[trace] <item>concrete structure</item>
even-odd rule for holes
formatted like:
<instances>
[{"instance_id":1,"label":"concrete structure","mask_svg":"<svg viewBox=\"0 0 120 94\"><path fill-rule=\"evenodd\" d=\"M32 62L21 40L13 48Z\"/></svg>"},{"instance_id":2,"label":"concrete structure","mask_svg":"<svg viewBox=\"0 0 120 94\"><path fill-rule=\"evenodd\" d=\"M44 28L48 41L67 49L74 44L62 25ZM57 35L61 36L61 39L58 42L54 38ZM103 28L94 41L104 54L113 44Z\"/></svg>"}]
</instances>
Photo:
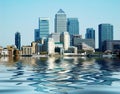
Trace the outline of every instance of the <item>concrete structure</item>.
<instances>
[{"instance_id":1,"label":"concrete structure","mask_svg":"<svg viewBox=\"0 0 120 94\"><path fill-rule=\"evenodd\" d=\"M94 39L81 39L81 37L75 37L74 36L73 41L74 46L76 46L82 43L84 43L93 48L95 48L95 43Z\"/></svg>"},{"instance_id":2,"label":"concrete structure","mask_svg":"<svg viewBox=\"0 0 120 94\"><path fill-rule=\"evenodd\" d=\"M68 32L62 32L60 36L60 42L63 43L64 50L68 50L68 49L70 45L70 36Z\"/></svg>"},{"instance_id":3,"label":"concrete structure","mask_svg":"<svg viewBox=\"0 0 120 94\"><path fill-rule=\"evenodd\" d=\"M4 48L1 53L2 56L8 56L9 54L9 52L7 48Z\"/></svg>"},{"instance_id":4,"label":"concrete structure","mask_svg":"<svg viewBox=\"0 0 120 94\"><path fill-rule=\"evenodd\" d=\"M60 33L52 33L52 35L51 33L49 37L54 39L55 44L57 41L57 43L60 42Z\"/></svg>"},{"instance_id":5,"label":"concrete structure","mask_svg":"<svg viewBox=\"0 0 120 94\"><path fill-rule=\"evenodd\" d=\"M66 32L67 30L67 20L65 12L61 9L60 9L55 16L55 32L58 33Z\"/></svg>"},{"instance_id":6,"label":"concrete structure","mask_svg":"<svg viewBox=\"0 0 120 94\"><path fill-rule=\"evenodd\" d=\"M68 52L73 53L76 55L77 55L77 47L73 46L71 46L68 48Z\"/></svg>"},{"instance_id":7,"label":"concrete structure","mask_svg":"<svg viewBox=\"0 0 120 94\"><path fill-rule=\"evenodd\" d=\"M109 24L100 24L98 28L99 32L98 31L99 35L98 34L99 38L99 50L101 51L105 50L104 49L103 45L104 47L103 42L109 40L113 40L113 25Z\"/></svg>"},{"instance_id":8,"label":"concrete structure","mask_svg":"<svg viewBox=\"0 0 120 94\"><path fill-rule=\"evenodd\" d=\"M103 46L104 47L103 51L110 51L112 52L116 51L120 51L120 40L106 40L108 41L104 41Z\"/></svg>"},{"instance_id":9,"label":"concrete structure","mask_svg":"<svg viewBox=\"0 0 120 94\"><path fill-rule=\"evenodd\" d=\"M47 44L48 51L48 55L52 55L55 54L55 46L54 39L50 38L49 37L47 42L48 46Z\"/></svg>"},{"instance_id":10,"label":"concrete structure","mask_svg":"<svg viewBox=\"0 0 120 94\"><path fill-rule=\"evenodd\" d=\"M15 44L17 48L17 49L21 50L21 36L19 32L16 32L15 35Z\"/></svg>"},{"instance_id":11,"label":"concrete structure","mask_svg":"<svg viewBox=\"0 0 120 94\"><path fill-rule=\"evenodd\" d=\"M22 55L25 56L31 56L32 54L32 47L30 46L22 46Z\"/></svg>"},{"instance_id":12,"label":"concrete structure","mask_svg":"<svg viewBox=\"0 0 120 94\"><path fill-rule=\"evenodd\" d=\"M40 35L40 38L47 38L49 34L49 18L44 18L40 17L39 20L39 27L40 33L39 31Z\"/></svg>"},{"instance_id":13,"label":"concrete structure","mask_svg":"<svg viewBox=\"0 0 120 94\"><path fill-rule=\"evenodd\" d=\"M90 51L95 52L95 49L92 47L84 43L82 43L82 50L86 51Z\"/></svg>"},{"instance_id":14,"label":"concrete structure","mask_svg":"<svg viewBox=\"0 0 120 94\"><path fill-rule=\"evenodd\" d=\"M36 52L36 48L37 42L32 42L31 44L32 50L32 54L36 54L37 50Z\"/></svg>"},{"instance_id":15,"label":"concrete structure","mask_svg":"<svg viewBox=\"0 0 120 94\"><path fill-rule=\"evenodd\" d=\"M0 57L3 49L3 48L4 47L0 46Z\"/></svg>"},{"instance_id":16,"label":"concrete structure","mask_svg":"<svg viewBox=\"0 0 120 94\"><path fill-rule=\"evenodd\" d=\"M73 42L73 35L79 35L79 23L78 18L68 18L67 21L67 31L69 32L70 36L70 43L71 47L73 44L72 40Z\"/></svg>"},{"instance_id":17,"label":"concrete structure","mask_svg":"<svg viewBox=\"0 0 120 94\"><path fill-rule=\"evenodd\" d=\"M35 42L40 40L40 30L39 29L35 29L34 32L34 40Z\"/></svg>"},{"instance_id":18,"label":"concrete structure","mask_svg":"<svg viewBox=\"0 0 120 94\"><path fill-rule=\"evenodd\" d=\"M14 52L16 48L15 45L8 45L7 47L9 55L10 56L14 56L16 54ZM19 50L19 49L18 48L18 50Z\"/></svg>"},{"instance_id":19,"label":"concrete structure","mask_svg":"<svg viewBox=\"0 0 120 94\"><path fill-rule=\"evenodd\" d=\"M55 48L63 48L63 43L57 42L55 42Z\"/></svg>"}]
</instances>

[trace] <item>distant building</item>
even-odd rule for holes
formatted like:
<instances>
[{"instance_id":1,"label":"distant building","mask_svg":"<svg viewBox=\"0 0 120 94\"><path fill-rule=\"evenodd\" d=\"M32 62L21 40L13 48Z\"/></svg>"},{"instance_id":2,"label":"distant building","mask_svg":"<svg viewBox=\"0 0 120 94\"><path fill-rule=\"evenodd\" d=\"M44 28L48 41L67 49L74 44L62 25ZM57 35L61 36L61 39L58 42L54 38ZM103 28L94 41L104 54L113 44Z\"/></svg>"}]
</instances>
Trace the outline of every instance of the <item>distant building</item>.
<instances>
[{"instance_id":1,"label":"distant building","mask_svg":"<svg viewBox=\"0 0 120 94\"><path fill-rule=\"evenodd\" d=\"M34 41L39 41L40 39L40 30L39 29L35 29L34 32Z\"/></svg>"},{"instance_id":2,"label":"distant building","mask_svg":"<svg viewBox=\"0 0 120 94\"><path fill-rule=\"evenodd\" d=\"M31 44L32 50L32 54L36 54L38 52L36 50L37 42L32 42Z\"/></svg>"},{"instance_id":3,"label":"distant building","mask_svg":"<svg viewBox=\"0 0 120 94\"><path fill-rule=\"evenodd\" d=\"M60 33L52 33L52 35L51 33L49 37L53 38L55 43L58 42L56 43L60 42Z\"/></svg>"},{"instance_id":4,"label":"distant building","mask_svg":"<svg viewBox=\"0 0 120 94\"><path fill-rule=\"evenodd\" d=\"M39 27L40 33L39 31L40 35L40 38L47 38L49 34L49 18L44 18L40 17L39 20Z\"/></svg>"},{"instance_id":5,"label":"distant building","mask_svg":"<svg viewBox=\"0 0 120 94\"><path fill-rule=\"evenodd\" d=\"M16 32L15 35L15 44L17 48L17 49L21 50L21 36L19 32Z\"/></svg>"},{"instance_id":6,"label":"distant building","mask_svg":"<svg viewBox=\"0 0 120 94\"><path fill-rule=\"evenodd\" d=\"M60 42L63 43L64 50L68 50L68 49L70 45L70 36L68 32L62 32L60 36Z\"/></svg>"},{"instance_id":7,"label":"distant building","mask_svg":"<svg viewBox=\"0 0 120 94\"><path fill-rule=\"evenodd\" d=\"M22 46L22 55L25 56L31 56L32 54L32 47L30 46Z\"/></svg>"},{"instance_id":8,"label":"distant building","mask_svg":"<svg viewBox=\"0 0 120 94\"><path fill-rule=\"evenodd\" d=\"M9 52L7 48L4 48L1 53L2 56L8 56L9 54Z\"/></svg>"},{"instance_id":9,"label":"distant building","mask_svg":"<svg viewBox=\"0 0 120 94\"><path fill-rule=\"evenodd\" d=\"M9 55L10 56L11 56L15 55L14 51L16 50L16 46L14 45L8 45L7 47Z\"/></svg>"},{"instance_id":10,"label":"distant building","mask_svg":"<svg viewBox=\"0 0 120 94\"><path fill-rule=\"evenodd\" d=\"M76 46L82 43L84 43L93 48L95 48L95 43L94 39L83 39L80 37L75 37L74 36L73 41L74 46Z\"/></svg>"},{"instance_id":11,"label":"distant building","mask_svg":"<svg viewBox=\"0 0 120 94\"><path fill-rule=\"evenodd\" d=\"M0 57L3 49L3 48L4 47L0 46Z\"/></svg>"},{"instance_id":12,"label":"distant building","mask_svg":"<svg viewBox=\"0 0 120 94\"><path fill-rule=\"evenodd\" d=\"M87 50L94 52L95 52L95 49L94 48L90 46L85 43L82 43L81 45L83 50L85 51L89 51Z\"/></svg>"},{"instance_id":13,"label":"distant building","mask_svg":"<svg viewBox=\"0 0 120 94\"><path fill-rule=\"evenodd\" d=\"M102 46L104 46L103 43L105 41L109 40L113 40L113 25L109 24L100 24L98 28L99 32L99 36L98 34L99 38L99 50L102 51L104 50L104 47Z\"/></svg>"},{"instance_id":14,"label":"distant building","mask_svg":"<svg viewBox=\"0 0 120 94\"><path fill-rule=\"evenodd\" d=\"M110 52L120 51L120 40L106 40L108 41L104 41L103 45L104 49L103 51L112 51Z\"/></svg>"},{"instance_id":15,"label":"distant building","mask_svg":"<svg viewBox=\"0 0 120 94\"><path fill-rule=\"evenodd\" d=\"M92 28L87 28L86 31L86 39L94 39L95 41L95 30Z\"/></svg>"},{"instance_id":16,"label":"distant building","mask_svg":"<svg viewBox=\"0 0 120 94\"><path fill-rule=\"evenodd\" d=\"M48 51L48 55L56 54L55 53L55 46L54 39L52 38L48 38L47 42L48 46L47 44Z\"/></svg>"},{"instance_id":17,"label":"distant building","mask_svg":"<svg viewBox=\"0 0 120 94\"><path fill-rule=\"evenodd\" d=\"M55 32L58 33L66 32L67 30L67 20L65 12L61 9L60 9L55 16Z\"/></svg>"},{"instance_id":18,"label":"distant building","mask_svg":"<svg viewBox=\"0 0 120 94\"><path fill-rule=\"evenodd\" d=\"M73 45L72 40L73 42L73 35L79 35L79 23L78 18L68 18L67 21L67 31L69 32L70 36L70 45Z\"/></svg>"}]
</instances>

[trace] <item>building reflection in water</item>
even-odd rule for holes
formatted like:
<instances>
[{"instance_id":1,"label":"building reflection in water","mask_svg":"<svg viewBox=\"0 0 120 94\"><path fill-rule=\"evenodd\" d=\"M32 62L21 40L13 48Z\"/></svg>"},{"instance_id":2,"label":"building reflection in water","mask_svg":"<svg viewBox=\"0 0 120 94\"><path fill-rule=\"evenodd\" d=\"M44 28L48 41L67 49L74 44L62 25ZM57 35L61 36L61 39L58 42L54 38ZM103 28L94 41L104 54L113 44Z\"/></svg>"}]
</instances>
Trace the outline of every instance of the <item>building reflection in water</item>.
<instances>
[{"instance_id":1,"label":"building reflection in water","mask_svg":"<svg viewBox=\"0 0 120 94\"><path fill-rule=\"evenodd\" d=\"M108 58L100 59L80 57L44 57L38 58L28 57L12 58L6 57L2 58L4 57L0 58L0 64L4 64L7 68L10 67L11 67L9 71L13 72L12 73L12 76L9 78L12 80L16 80L16 85L20 85L24 83L24 81L27 81L29 86L34 87L35 91L40 92L41 92L44 94L51 92L51 94L53 94L58 91L62 91L67 90L65 91L74 90L79 90L81 85L85 86L94 85L103 85L112 86L113 84L116 85L116 83L120 83L120 59L106 59ZM25 79L23 80L20 79Z\"/></svg>"}]
</instances>

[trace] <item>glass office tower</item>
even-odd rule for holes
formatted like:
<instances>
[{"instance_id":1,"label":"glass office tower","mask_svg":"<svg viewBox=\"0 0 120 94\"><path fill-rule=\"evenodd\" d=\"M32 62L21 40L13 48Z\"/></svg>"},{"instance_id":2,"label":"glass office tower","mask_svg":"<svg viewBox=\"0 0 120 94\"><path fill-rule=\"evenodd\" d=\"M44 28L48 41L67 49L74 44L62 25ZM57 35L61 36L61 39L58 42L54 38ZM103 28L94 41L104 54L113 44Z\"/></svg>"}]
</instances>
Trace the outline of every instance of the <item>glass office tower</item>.
<instances>
[{"instance_id":1,"label":"glass office tower","mask_svg":"<svg viewBox=\"0 0 120 94\"><path fill-rule=\"evenodd\" d=\"M17 49L21 50L21 36L19 32L16 32L15 35L15 44L17 48Z\"/></svg>"},{"instance_id":2,"label":"glass office tower","mask_svg":"<svg viewBox=\"0 0 120 94\"><path fill-rule=\"evenodd\" d=\"M60 9L55 16L55 32L58 33L66 32L67 30L67 20L65 12L61 9Z\"/></svg>"},{"instance_id":3,"label":"glass office tower","mask_svg":"<svg viewBox=\"0 0 120 94\"><path fill-rule=\"evenodd\" d=\"M102 51L103 51L104 47L103 43L105 42L103 41L109 40L113 40L113 25L109 24L101 24L98 26L99 36L98 34L99 38L99 50Z\"/></svg>"},{"instance_id":4,"label":"glass office tower","mask_svg":"<svg viewBox=\"0 0 120 94\"><path fill-rule=\"evenodd\" d=\"M39 18L39 29L40 33L39 31L40 35L40 38L47 38L49 34L49 18Z\"/></svg>"}]
</instances>

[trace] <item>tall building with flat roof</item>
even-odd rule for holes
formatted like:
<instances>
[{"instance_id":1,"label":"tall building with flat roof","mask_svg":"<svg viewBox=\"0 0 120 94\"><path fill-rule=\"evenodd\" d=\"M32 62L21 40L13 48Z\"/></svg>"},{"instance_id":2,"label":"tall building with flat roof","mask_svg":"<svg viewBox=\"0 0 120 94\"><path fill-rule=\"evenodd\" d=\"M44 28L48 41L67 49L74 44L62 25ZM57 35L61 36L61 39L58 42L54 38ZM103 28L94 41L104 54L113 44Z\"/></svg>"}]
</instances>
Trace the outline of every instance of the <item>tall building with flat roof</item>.
<instances>
[{"instance_id":1,"label":"tall building with flat roof","mask_svg":"<svg viewBox=\"0 0 120 94\"><path fill-rule=\"evenodd\" d=\"M99 50L102 51L103 51L104 47L103 42L109 40L113 40L113 25L109 24L101 24L98 26L99 36L98 34L99 38Z\"/></svg>"},{"instance_id":2,"label":"tall building with flat roof","mask_svg":"<svg viewBox=\"0 0 120 94\"><path fill-rule=\"evenodd\" d=\"M39 29L40 33L39 31L40 35L40 38L47 38L49 34L49 18L46 18L42 17L44 18L40 17L39 20Z\"/></svg>"},{"instance_id":3,"label":"tall building with flat roof","mask_svg":"<svg viewBox=\"0 0 120 94\"><path fill-rule=\"evenodd\" d=\"M79 34L79 23L78 18L68 18L67 21L67 31L68 31L70 35L75 35Z\"/></svg>"},{"instance_id":4,"label":"tall building with flat roof","mask_svg":"<svg viewBox=\"0 0 120 94\"><path fill-rule=\"evenodd\" d=\"M60 9L55 16L55 32L58 33L66 32L67 30L67 20L65 12L61 9Z\"/></svg>"},{"instance_id":5,"label":"tall building with flat roof","mask_svg":"<svg viewBox=\"0 0 120 94\"><path fill-rule=\"evenodd\" d=\"M87 28L86 31L86 39L94 39L95 41L95 30L92 28Z\"/></svg>"},{"instance_id":6,"label":"tall building with flat roof","mask_svg":"<svg viewBox=\"0 0 120 94\"><path fill-rule=\"evenodd\" d=\"M70 44L72 47L73 43L73 35L79 35L79 23L78 18L68 18L67 21L67 31L69 32L70 36Z\"/></svg>"},{"instance_id":7,"label":"tall building with flat roof","mask_svg":"<svg viewBox=\"0 0 120 94\"><path fill-rule=\"evenodd\" d=\"M40 39L40 30L39 29L35 29L34 32L34 41L39 41Z\"/></svg>"},{"instance_id":8,"label":"tall building with flat roof","mask_svg":"<svg viewBox=\"0 0 120 94\"><path fill-rule=\"evenodd\" d=\"M20 32L16 32L15 35L15 44L17 48L17 49L21 50L21 37Z\"/></svg>"}]
</instances>

